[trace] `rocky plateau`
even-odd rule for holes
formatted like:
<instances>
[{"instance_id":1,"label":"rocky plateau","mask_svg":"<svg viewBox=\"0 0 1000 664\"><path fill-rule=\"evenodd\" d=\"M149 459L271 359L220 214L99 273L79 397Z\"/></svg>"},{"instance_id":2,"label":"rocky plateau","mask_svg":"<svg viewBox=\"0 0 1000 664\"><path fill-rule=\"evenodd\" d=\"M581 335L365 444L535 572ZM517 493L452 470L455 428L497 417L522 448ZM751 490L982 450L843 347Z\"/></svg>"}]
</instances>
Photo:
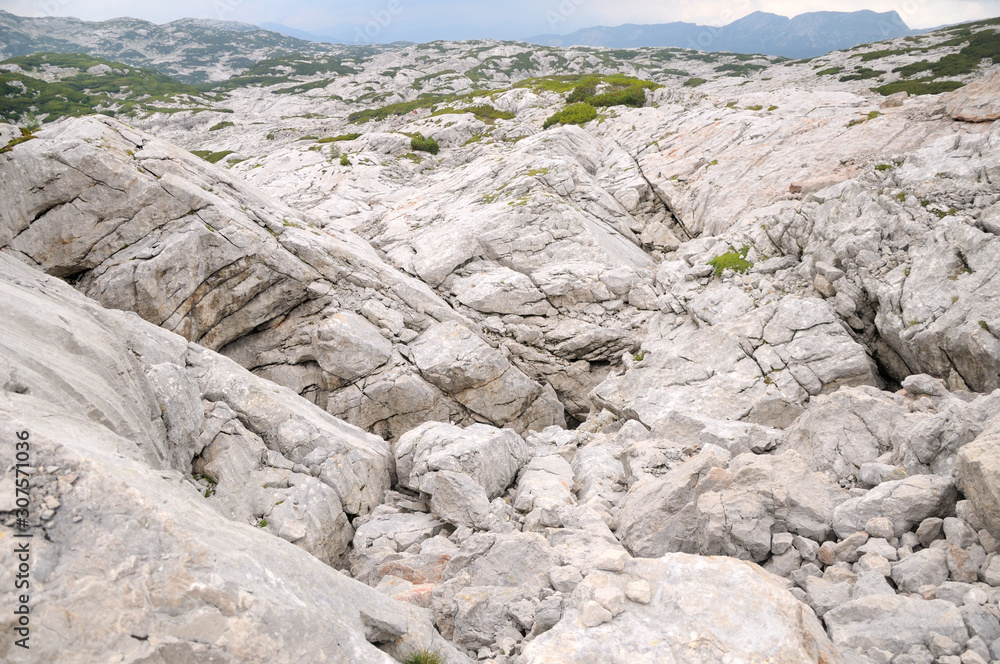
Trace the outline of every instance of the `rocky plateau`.
<instances>
[{"instance_id":1,"label":"rocky plateau","mask_svg":"<svg viewBox=\"0 0 1000 664\"><path fill-rule=\"evenodd\" d=\"M995 20L839 51L807 61L666 49L553 48L483 40L358 49L316 44L283 67L284 81L253 81L228 59L213 74L175 58L127 63L182 71L191 81L234 79L228 89L176 97L127 111L111 96L94 115L55 118L35 108L19 124L0 124L0 423L0 606L17 605L15 535L32 532L31 649L17 646L17 615L0 611L0 660L12 662L411 662L421 652L452 664L650 663L985 664L1000 659L1000 56ZM48 84L71 83L79 70L13 58L0 71ZM19 472L30 476L30 524L17 525ZM551 120L582 98L595 114L578 122ZM30 440L30 465L18 466L15 442ZM630 104L604 104L600 96L628 93ZM76 26L55 22L60 41Z\"/></svg>"}]
</instances>

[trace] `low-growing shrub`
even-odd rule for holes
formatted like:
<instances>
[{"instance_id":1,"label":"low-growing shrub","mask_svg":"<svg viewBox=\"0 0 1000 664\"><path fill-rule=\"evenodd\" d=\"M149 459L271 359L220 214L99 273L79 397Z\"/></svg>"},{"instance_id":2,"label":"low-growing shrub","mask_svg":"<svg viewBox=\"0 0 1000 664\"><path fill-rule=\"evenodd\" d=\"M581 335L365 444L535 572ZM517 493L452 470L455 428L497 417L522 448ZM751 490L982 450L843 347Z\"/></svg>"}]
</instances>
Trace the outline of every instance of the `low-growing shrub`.
<instances>
[{"instance_id":1,"label":"low-growing shrub","mask_svg":"<svg viewBox=\"0 0 1000 664\"><path fill-rule=\"evenodd\" d=\"M929 81L899 81L874 88L872 90L884 96L888 96L900 92L906 92L912 96L940 94L946 92L950 92L965 86L965 84L957 81L946 80L933 82Z\"/></svg>"},{"instance_id":2,"label":"low-growing shrub","mask_svg":"<svg viewBox=\"0 0 1000 664\"><path fill-rule=\"evenodd\" d=\"M714 272L716 276L721 276L726 269L741 273L745 273L754 264L746 259L749 251L749 246L745 245L738 250L731 246L729 251L714 258L707 263L715 269Z\"/></svg>"},{"instance_id":3,"label":"low-growing shrub","mask_svg":"<svg viewBox=\"0 0 1000 664\"><path fill-rule=\"evenodd\" d=\"M440 146L434 138L430 137L425 137L419 133L411 139L411 150L428 152L432 154L436 154L439 152Z\"/></svg>"},{"instance_id":4,"label":"low-growing shrub","mask_svg":"<svg viewBox=\"0 0 1000 664\"><path fill-rule=\"evenodd\" d=\"M568 105L562 110L552 115L544 122L543 126L544 130L556 124L574 124L581 125L596 118L597 115L596 110L591 104L584 102Z\"/></svg>"},{"instance_id":5,"label":"low-growing shrub","mask_svg":"<svg viewBox=\"0 0 1000 664\"><path fill-rule=\"evenodd\" d=\"M646 98L644 89L638 86L631 86L624 89L611 91L596 95L589 100L590 105L596 107L604 107L620 105L635 107L642 107L645 103Z\"/></svg>"},{"instance_id":6,"label":"low-growing shrub","mask_svg":"<svg viewBox=\"0 0 1000 664\"><path fill-rule=\"evenodd\" d=\"M346 133L348 134L337 135L339 136L321 138L316 141L319 143L329 143L333 142L354 140L360 137L363 134L357 133Z\"/></svg>"},{"instance_id":7,"label":"low-growing shrub","mask_svg":"<svg viewBox=\"0 0 1000 664\"><path fill-rule=\"evenodd\" d=\"M221 121L215 125L210 128L209 131L215 131L220 130L226 127L231 127L236 125L230 121Z\"/></svg>"},{"instance_id":8,"label":"low-growing shrub","mask_svg":"<svg viewBox=\"0 0 1000 664\"><path fill-rule=\"evenodd\" d=\"M683 86L688 87L697 87L707 82L705 78L693 77L684 82Z\"/></svg>"},{"instance_id":9,"label":"low-growing shrub","mask_svg":"<svg viewBox=\"0 0 1000 664\"><path fill-rule=\"evenodd\" d=\"M234 153L228 150L215 152L207 150L193 150L191 153L211 163L215 164L227 156Z\"/></svg>"},{"instance_id":10,"label":"low-growing shrub","mask_svg":"<svg viewBox=\"0 0 1000 664\"><path fill-rule=\"evenodd\" d=\"M437 651L417 650L405 655L402 660L402 664L445 664L445 660L441 654Z\"/></svg>"}]
</instances>

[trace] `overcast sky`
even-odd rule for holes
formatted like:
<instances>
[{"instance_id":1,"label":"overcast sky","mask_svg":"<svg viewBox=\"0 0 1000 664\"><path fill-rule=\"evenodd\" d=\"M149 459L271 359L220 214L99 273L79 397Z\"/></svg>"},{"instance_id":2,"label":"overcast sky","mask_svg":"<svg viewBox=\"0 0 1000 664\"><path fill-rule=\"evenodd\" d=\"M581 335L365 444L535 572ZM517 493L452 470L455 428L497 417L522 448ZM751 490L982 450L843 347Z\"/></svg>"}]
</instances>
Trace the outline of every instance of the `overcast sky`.
<instances>
[{"instance_id":1,"label":"overcast sky","mask_svg":"<svg viewBox=\"0 0 1000 664\"><path fill-rule=\"evenodd\" d=\"M757 10L789 16L811 11L895 10L911 28L923 28L1000 15L1000 0L765 0L616 0L612 3L602 0L369 0L349 2L341 0L285 0L279 3L262 0L80 0L0 0L0 9L24 16L73 16L86 20L102 20L124 15L161 23L184 17L221 18L259 24L273 22L317 34L347 36L366 29L375 41L492 38L513 39L544 33L564 34L587 26L685 21L711 25L722 25Z\"/></svg>"}]
</instances>

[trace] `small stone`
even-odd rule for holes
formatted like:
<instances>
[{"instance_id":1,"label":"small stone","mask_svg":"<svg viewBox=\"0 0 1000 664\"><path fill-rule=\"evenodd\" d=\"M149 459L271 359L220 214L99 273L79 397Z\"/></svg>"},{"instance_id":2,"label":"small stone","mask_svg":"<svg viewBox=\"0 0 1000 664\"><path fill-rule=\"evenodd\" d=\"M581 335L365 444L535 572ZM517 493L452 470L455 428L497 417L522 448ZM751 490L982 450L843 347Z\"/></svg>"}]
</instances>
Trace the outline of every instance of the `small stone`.
<instances>
[{"instance_id":1,"label":"small stone","mask_svg":"<svg viewBox=\"0 0 1000 664\"><path fill-rule=\"evenodd\" d=\"M946 561L950 574L951 578L955 581L963 583L972 583L978 580L978 569L968 552L956 546L951 546L946 553Z\"/></svg>"},{"instance_id":2,"label":"small stone","mask_svg":"<svg viewBox=\"0 0 1000 664\"><path fill-rule=\"evenodd\" d=\"M892 562L896 561L898 557L897 549L890 544L883 538L876 538L872 537L863 545L858 547L857 551L862 554L873 553L881 556Z\"/></svg>"},{"instance_id":3,"label":"small stone","mask_svg":"<svg viewBox=\"0 0 1000 664\"><path fill-rule=\"evenodd\" d=\"M983 529L985 525L979 517L972 500L962 500L956 502L955 511L956 517L964 522L975 531Z\"/></svg>"},{"instance_id":4,"label":"small stone","mask_svg":"<svg viewBox=\"0 0 1000 664\"><path fill-rule=\"evenodd\" d=\"M928 643L929 649L932 655L936 658L948 655L958 655L961 651L961 646L949 637L938 634L932 631Z\"/></svg>"},{"instance_id":5,"label":"small stone","mask_svg":"<svg viewBox=\"0 0 1000 664\"><path fill-rule=\"evenodd\" d=\"M850 535L836 545L835 549L837 562L855 563L860 557L859 548L865 544L869 538L868 532L863 531L859 531Z\"/></svg>"},{"instance_id":6,"label":"small stone","mask_svg":"<svg viewBox=\"0 0 1000 664\"><path fill-rule=\"evenodd\" d=\"M1000 549L1000 543L985 529L980 529L978 533L979 540L986 553L993 553Z\"/></svg>"},{"instance_id":7,"label":"small stone","mask_svg":"<svg viewBox=\"0 0 1000 664\"><path fill-rule=\"evenodd\" d=\"M943 519L943 529L946 539L952 546L956 546L964 549L978 543L978 534L961 519L953 517Z\"/></svg>"},{"instance_id":8,"label":"small stone","mask_svg":"<svg viewBox=\"0 0 1000 664\"><path fill-rule=\"evenodd\" d=\"M866 522L865 530L872 538L880 538L888 540L894 536L892 520L884 517L873 517Z\"/></svg>"},{"instance_id":9,"label":"small stone","mask_svg":"<svg viewBox=\"0 0 1000 664\"><path fill-rule=\"evenodd\" d=\"M907 532L900 536L897 548L908 547L911 551L922 544L915 532Z\"/></svg>"},{"instance_id":10,"label":"small stone","mask_svg":"<svg viewBox=\"0 0 1000 664\"><path fill-rule=\"evenodd\" d=\"M889 664L894 656L892 652L875 647L868 650L864 653L873 664Z\"/></svg>"},{"instance_id":11,"label":"small stone","mask_svg":"<svg viewBox=\"0 0 1000 664\"><path fill-rule=\"evenodd\" d=\"M580 570L573 566L562 566L553 568L549 572L549 579L552 586L556 591L567 593L571 593L583 580Z\"/></svg>"},{"instance_id":12,"label":"small stone","mask_svg":"<svg viewBox=\"0 0 1000 664\"><path fill-rule=\"evenodd\" d=\"M971 605L977 605L981 606L989 602L989 595L981 588L973 585L962 598L962 604Z\"/></svg>"},{"instance_id":13,"label":"small stone","mask_svg":"<svg viewBox=\"0 0 1000 664\"><path fill-rule=\"evenodd\" d=\"M968 650L962 654L960 660L962 664L989 664L989 662L976 652L971 650Z\"/></svg>"},{"instance_id":14,"label":"small stone","mask_svg":"<svg viewBox=\"0 0 1000 664\"><path fill-rule=\"evenodd\" d=\"M626 609L625 597L625 593L619 588L615 586L603 586L594 591L594 600L610 612L614 616L621 614Z\"/></svg>"},{"instance_id":15,"label":"small stone","mask_svg":"<svg viewBox=\"0 0 1000 664\"><path fill-rule=\"evenodd\" d=\"M889 576L891 573L891 566L889 561L884 557L875 553L865 553L859 560L857 565L860 571L869 571L873 570L878 572L884 576Z\"/></svg>"},{"instance_id":16,"label":"small stone","mask_svg":"<svg viewBox=\"0 0 1000 664\"><path fill-rule=\"evenodd\" d=\"M927 547L932 542L940 537L943 529L943 519L935 517L930 517L923 520L918 527L916 531L916 535L921 545Z\"/></svg>"},{"instance_id":17,"label":"small stone","mask_svg":"<svg viewBox=\"0 0 1000 664\"><path fill-rule=\"evenodd\" d=\"M826 542L820 546L816 556L819 561L826 565L831 565L835 563L837 558L836 545L831 542Z\"/></svg>"},{"instance_id":18,"label":"small stone","mask_svg":"<svg viewBox=\"0 0 1000 664\"><path fill-rule=\"evenodd\" d=\"M578 619L581 625L588 628L595 627L610 621L613 619L613 614L594 600L587 600L580 608Z\"/></svg>"},{"instance_id":19,"label":"small stone","mask_svg":"<svg viewBox=\"0 0 1000 664\"><path fill-rule=\"evenodd\" d=\"M804 588L808 578L813 577L822 578L823 573L817 565L813 563L806 563L798 569L793 571L790 575L793 582L800 587Z\"/></svg>"},{"instance_id":20,"label":"small stone","mask_svg":"<svg viewBox=\"0 0 1000 664\"><path fill-rule=\"evenodd\" d=\"M976 635L970 638L965 645L966 652L970 651L978 655L983 661L988 662L990 659L990 654L988 646L981 636ZM968 620L966 617L966 621L968 624Z\"/></svg>"},{"instance_id":21,"label":"small stone","mask_svg":"<svg viewBox=\"0 0 1000 664\"><path fill-rule=\"evenodd\" d=\"M648 604L651 600L651 589L648 582L641 579L627 584L625 591L626 597L632 601L641 604Z\"/></svg>"},{"instance_id":22,"label":"small stone","mask_svg":"<svg viewBox=\"0 0 1000 664\"><path fill-rule=\"evenodd\" d=\"M594 562L595 569L614 572L623 572L626 563L630 557L627 552L622 550L608 549L598 555Z\"/></svg>"},{"instance_id":23,"label":"small stone","mask_svg":"<svg viewBox=\"0 0 1000 664\"><path fill-rule=\"evenodd\" d=\"M984 582L993 587L1000 587L1000 555L994 555L982 566L981 577Z\"/></svg>"},{"instance_id":24,"label":"small stone","mask_svg":"<svg viewBox=\"0 0 1000 664\"><path fill-rule=\"evenodd\" d=\"M771 551L773 555L782 555L792 547L794 536L790 533L777 533L772 535L771 546Z\"/></svg>"},{"instance_id":25,"label":"small stone","mask_svg":"<svg viewBox=\"0 0 1000 664\"><path fill-rule=\"evenodd\" d=\"M812 562L816 560L818 552L820 548L820 544L810 539L800 536L793 537L793 545L806 562Z\"/></svg>"},{"instance_id":26,"label":"small stone","mask_svg":"<svg viewBox=\"0 0 1000 664\"><path fill-rule=\"evenodd\" d=\"M933 664L934 660L934 656L930 652L925 646L919 644L911 646L906 653L899 656L893 660L893 664Z\"/></svg>"}]
</instances>

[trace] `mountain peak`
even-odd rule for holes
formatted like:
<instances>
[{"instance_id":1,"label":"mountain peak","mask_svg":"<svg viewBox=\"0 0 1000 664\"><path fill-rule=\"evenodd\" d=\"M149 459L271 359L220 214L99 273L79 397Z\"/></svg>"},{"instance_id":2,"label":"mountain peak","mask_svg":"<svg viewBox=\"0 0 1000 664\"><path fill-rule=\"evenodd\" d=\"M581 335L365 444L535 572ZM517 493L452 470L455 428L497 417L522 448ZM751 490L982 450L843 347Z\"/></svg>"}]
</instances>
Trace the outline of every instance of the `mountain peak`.
<instances>
[{"instance_id":1,"label":"mountain peak","mask_svg":"<svg viewBox=\"0 0 1000 664\"><path fill-rule=\"evenodd\" d=\"M812 57L866 43L914 34L895 11L878 13L870 10L852 12L825 11L804 13L791 18L769 12L755 11L723 27L712 27L680 22L642 25L627 24L614 27L596 26L582 29L568 35L543 35L527 40L536 43L554 46L578 45L623 48L650 47L677 47L741 53L758 53L795 58Z\"/></svg>"}]
</instances>

